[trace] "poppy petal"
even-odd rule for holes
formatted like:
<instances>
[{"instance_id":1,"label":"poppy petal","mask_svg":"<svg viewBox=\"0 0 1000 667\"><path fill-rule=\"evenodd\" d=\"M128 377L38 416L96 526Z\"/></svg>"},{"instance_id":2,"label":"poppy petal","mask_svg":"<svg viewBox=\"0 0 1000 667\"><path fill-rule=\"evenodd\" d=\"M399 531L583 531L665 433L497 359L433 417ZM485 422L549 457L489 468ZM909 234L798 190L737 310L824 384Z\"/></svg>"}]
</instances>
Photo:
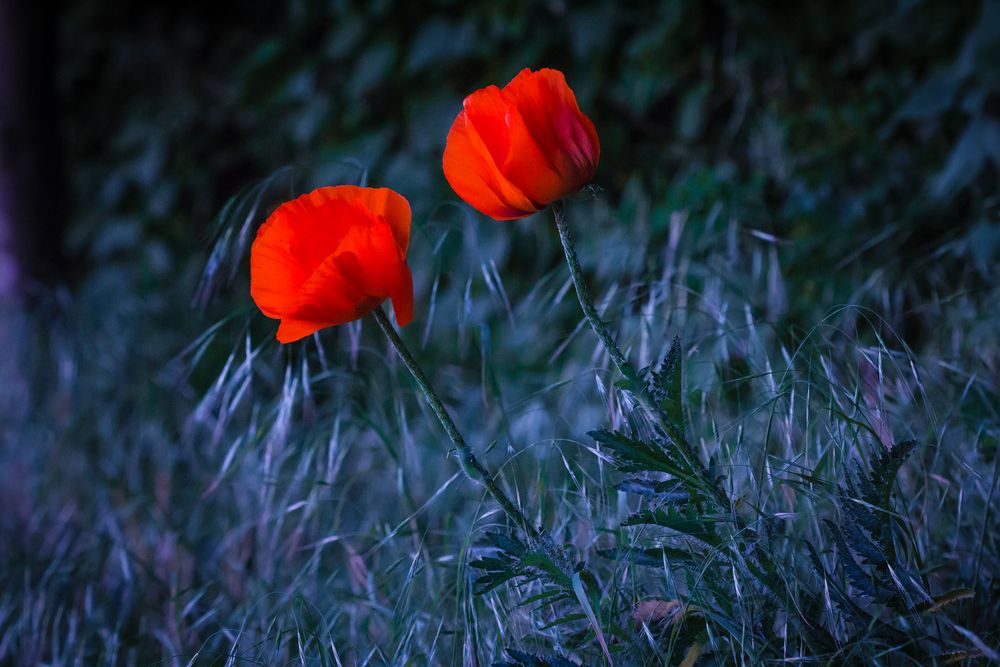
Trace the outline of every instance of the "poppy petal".
<instances>
[{"instance_id":1,"label":"poppy petal","mask_svg":"<svg viewBox=\"0 0 1000 667\"><path fill-rule=\"evenodd\" d=\"M390 295L394 312L396 321L399 327L405 327L413 320L414 310L414 292L412 275L408 267L404 266L404 270L400 280L393 291Z\"/></svg>"},{"instance_id":2,"label":"poppy petal","mask_svg":"<svg viewBox=\"0 0 1000 667\"><path fill-rule=\"evenodd\" d=\"M515 185L501 173L490 151L464 110L456 119L449 133L443 159L443 167L446 178L451 186L460 197L485 215L498 219L513 219L528 216L541 208L530 199ZM497 130L491 125L485 131L492 134Z\"/></svg>"},{"instance_id":3,"label":"poppy petal","mask_svg":"<svg viewBox=\"0 0 1000 667\"><path fill-rule=\"evenodd\" d=\"M534 136L518 109L518 98L495 86L489 86L468 96L464 102L464 110L469 121L489 151L493 161L503 176L524 193L539 210L541 206L536 202L549 202L562 196L566 190L565 178L548 154L557 154L560 148L548 140L547 152Z\"/></svg>"},{"instance_id":4,"label":"poppy petal","mask_svg":"<svg viewBox=\"0 0 1000 667\"><path fill-rule=\"evenodd\" d=\"M560 71L545 68L536 72L524 68L505 88L490 86L469 94L449 133L443 163L446 178L457 194L470 205L494 219L503 220L524 217L581 188L593 178L600 155L599 139L593 123L580 110L574 94Z\"/></svg>"},{"instance_id":5,"label":"poppy petal","mask_svg":"<svg viewBox=\"0 0 1000 667\"><path fill-rule=\"evenodd\" d=\"M315 322L290 318L283 318L279 324L276 337L279 342L283 344L291 343L306 337L318 330L333 325L328 322Z\"/></svg>"},{"instance_id":6,"label":"poppy petal","mask_svg":"<svg viewBox=\"0 0 1000 667\"><path fill-rule=\"evenodd\" d=\"M353 205L360 205L368 212L384 219L392 229L398 247L405 253L408 249L411 224L411 209L409 203L403 196L388 188L373 188L345 185L328 188L322 188L312 193L323 201L338 199Z\"/></svg>"},{"instance_id":7,"label":"poppy petal","mask_svg":"<svg viewBox=\"0 0 1000 667\"><path fill-rule=\"evenodd\" d=\"M295 299L299 287L305 279L306 275L288 249L288 243L272 221L268 221L261 229L252 246L250 270L251 276L250 292L252 298L265 315L272 318L281 318L291 301ZM273 229L270 233L265 233L265 227Z\"/></svg>"},{"instance_id":8,"label":"poppy petal","mask_svg":"<svg viewBox=\"0 0 1000 667\"><path fill-rule=\"evenodd\" d=\"M412 277L406 264L411 212L406 199L391 190L340 186L320 189L281 205L261 227L251 249L251 296L265 315L282 320L277 337L283 343L300 339L321 328L345 323L362 317L390 297L397 301L397 316L401 326L413 318Z\"/></svg>"},{"instance_id":9,"label":"poppy petal","mask_svg":"<svg viewBox=\"0 0 1000 667\"><path fill-rule=\"evenodd\" d=\"M529 197L534 201L549 203L578 188L567 185L566 178L560 173L558 160L549 157L558 151L544 151L516 107L508 111L508 134L509 150L502 166L501 171Z\"/></svg>"},{"instance_id":10,"label":"poppy petal","mask_svg":"<svg viewBox=\"0 0 1000 667\"><path fill-rule=\"evenodd\" d=\"M408 271L403 253L395 244L391 231L385 223L380 221L368 227L352 231L338 250L336 260L338 268L347 281L362 294L383 299L388 298L400 281L403 273Z\"/></svg>"},{"instance_id":11,"label":"poppy petal","mask_svg":"<svg viewBox=\"0 0 1000 667\"><path fill-rule=\"evenodd\" d=\"M514 103L543 153L550 156L563 178L577 189L591 179L598 163L600 149L598 136L592 122L580 110L574 94L561 71L546 68L533 72L528 69L522 70L503 90L505 96Z\"/></svg>"},{"instance_id":12,"label":"poppy petal","mask_svg":"<svg viewBox=\"0 0 1000 667\"><path fill-rule=\"evenodd\" d=\"M296 319L328 322L330 326L346 323L363 316L374 297L367 294L350 278L342 272L341 254L333 254L313 272L300 288L297 301L294 307L288 311L288 315ZM375 305L386 297L376 300Z\"/></svg>"},{"instance_id":13,"label":"poppy petal","mask_svg":"<svg viewBox=\"0 0 1000 667\"><path fill-rule=\"evenodd\" d=\"M277 209L259 230L251 250L251 296L266 316L279 318L298 303L300 288L315 270L343 240L352 228L371 223L364 211L344 201L327 197L317 191L286 203Z\"/></svg>"}]
</instances>

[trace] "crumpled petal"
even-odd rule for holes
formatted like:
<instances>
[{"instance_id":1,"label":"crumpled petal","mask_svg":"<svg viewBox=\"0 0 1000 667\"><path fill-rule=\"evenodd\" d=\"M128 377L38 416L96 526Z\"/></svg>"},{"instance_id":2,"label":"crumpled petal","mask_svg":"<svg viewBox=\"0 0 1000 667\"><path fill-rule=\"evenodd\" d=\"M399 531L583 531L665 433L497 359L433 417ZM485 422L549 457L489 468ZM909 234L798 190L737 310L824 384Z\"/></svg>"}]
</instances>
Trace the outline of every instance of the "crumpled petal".
<instances>
[{"instance_id":1,"label":"crumpled petal","mask_svg":"<svg viewBox=\"0 0 1000 667\"><path fill-rule=\"evenodd\" d=\"M410 207L404 198L391 190L337 186L318 190L281 205L261 227L251 250L251 296L266 316L282 320L277 335L279 341L285 343L300 339L322 328L350 322L369 313L386 299L392 299L399 326L406 326L413 318L413 282L405 258L410 226Z\"/></svg>"},{"instance_id":2,"label":"crumpled petal","mask_svg":"<svg viewBox=\"0 0 1000 667\"><path fill-rule=\"evenodd\" d=\"M260 228L251 250L251 295L264 314L273 318L279 318L297 303L299 291L308 278L340 243L350 228L359 224L367 224L367 219L359 214L358 209L345 201L313 192L286 203L279 207Z\"/></svg>"},{"instance_id":3,"label":"crumpled petal","mask_svg":"<svg viewBox=\"0 0 1000 667\"><path fill-rule=\"evenodd\" d=\"M461 198L485 215L500 220L520 218L540 210L541 206L532 201L500 171L490 151L464 110L456 119L449 133L443 160L444 174L450 185Z\"/></svg>"},{"instance_id":4,"label":"crumpled petal","mask_svg":"<svg viewBox=\"0 0 1000 667\"><path fill-rule=\"evenodd\" d=\"M392 229L398 246L405 253L408 248L411 219L411 208L405 197L388 188L374 188L346 185L333 187L320 188L305 196L318 205L323 202L336 199L352 204L359 204L369 212L377 217L383 217Z\"/></svg>"},{"instance_id":5,"label":"crumpled petal","mask_svg":"<svg viewBox=\"0 0 1000 667\"><path fill-rule=\"evenodd\" d=\"M592 122L580 111L574 95L561 71L545 69L534 72L525 68L503 90L491 85L468 96L449 133L443 163L446 178L459 196L482 213L499 220L524 217L579 189L592 179L599 159L599 140Z\"/></svg>"},{"instance_id":6,"label":"crumpled petal","mask_svg":"<svg viewBox=\"0 0 1000 667\"><path fill-rule=\"evenodd\" d=\"M542 69L536 72L524 69L504 89L505 94L515 101L518 111L543 152L552 159L554 167L567 185L576 185L571 192L586 184L593 176L599 159L600 147L596 130L589 118L580 111L574 94L567 84L563 73L552 69Z\"/></svg>"}]
</instances>

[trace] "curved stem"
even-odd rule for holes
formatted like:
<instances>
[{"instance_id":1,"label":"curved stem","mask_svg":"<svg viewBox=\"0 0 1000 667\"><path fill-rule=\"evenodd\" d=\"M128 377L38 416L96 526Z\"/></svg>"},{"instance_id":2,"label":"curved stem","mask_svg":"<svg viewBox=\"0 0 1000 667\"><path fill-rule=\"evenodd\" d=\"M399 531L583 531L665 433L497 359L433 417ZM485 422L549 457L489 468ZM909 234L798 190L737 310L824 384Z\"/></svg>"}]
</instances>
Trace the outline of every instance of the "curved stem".
<instances>
[{"instance_id":1,"label":"curved stem","mask_svg":"<svg viewBox=\"0 0 1000 667\"><path fill-rule=\"evenodd\" d=\"M429 405L457 450L460 464L466 475L471 479L483 485L487 491L506 513L510 519L523 528L529 536L535 538L539 536L538 532L494 480L494 478L478 459L462 436L427 378L385 314L381 307L377 307L373 312L374 319L410 372Z\"/></svg>"},{"instance_id":2,"label":"curved stem","mask_svg":"<svg viewBox=\"0 0 1000 667\"><path fill-rule=\"evenodd\" d=\"M578 299L584 314L594 332L601 341L613 363L626 380L632 393L660 429L669 436L692 474L700 474L704 479L708 489L724 507L730 506L727 494L711 477L701 464L695 451L666 415L663 409L652 396L634 368L621 351L600 316L594 304L584 277L566 219L562 203L558 201L552 205L553 215Z\"/></svg>"},{"instance_id":3,"label":"curved stem","mask_svg":"<svg viewBox=\"0 0 1000 667\"><path fill-rule=\"evenodd\" d=\"M638 377L635 371L618 347L610 333L601 319L587 287L566 220L563 208L562 202L558 201L552 204L553 215L578 299L585 316L594 332L602 342L613 363L627 380L631 382L638 382Z\"/></svg>"}]
</instances>

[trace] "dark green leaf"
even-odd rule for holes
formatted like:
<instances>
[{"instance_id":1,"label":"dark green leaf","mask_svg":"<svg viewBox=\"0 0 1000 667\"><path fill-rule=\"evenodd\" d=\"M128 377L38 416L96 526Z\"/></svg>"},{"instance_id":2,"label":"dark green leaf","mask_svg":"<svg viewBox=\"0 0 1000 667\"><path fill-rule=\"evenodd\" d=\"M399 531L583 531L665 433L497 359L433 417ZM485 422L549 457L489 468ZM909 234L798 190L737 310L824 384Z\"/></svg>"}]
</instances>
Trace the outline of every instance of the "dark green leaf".
<instances>
[{"instance_id":1,"label":"dark green leaf","mask_svg":"<svg viewBox=\"0 0 1000 667\"><path fill-rule=\"evenodd\" d=\"M598 555L609 560L632 559L636 565L662 568L666 561L676 564L698 562L702 559L701 555L677 548L663 546L643 549L618 549L614 548L598 550Z\"/></svg>"},{"instance_id":2,"label":"dark green leaf","mask_svg":"<svg viewBox=\"0 0 1000 667\"><path fill-rule=\"evenodd\" d=\"M622 522L622 526L649 525L654 525L667 528L699 540L712 546L718 546L720 541L710 524L717 523L719 519L701 517L691 513L682 513L671 507L646 510L634 513Z\"/></svg>"}]
</instances>

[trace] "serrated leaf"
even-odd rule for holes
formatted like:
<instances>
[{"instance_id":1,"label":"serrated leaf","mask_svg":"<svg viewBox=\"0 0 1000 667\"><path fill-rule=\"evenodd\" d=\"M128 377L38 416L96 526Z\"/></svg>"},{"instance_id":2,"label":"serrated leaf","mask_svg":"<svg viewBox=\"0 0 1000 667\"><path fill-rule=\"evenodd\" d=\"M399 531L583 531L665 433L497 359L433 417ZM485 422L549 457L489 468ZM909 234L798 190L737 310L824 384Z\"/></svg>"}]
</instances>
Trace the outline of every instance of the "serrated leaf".
<instances>
[{"instance_id":1,"label":"serrated leaf","mask_svg":"<svg viewBox=\"0 0 1000 667\"><path fill-rule=\"evenodd\" d=\"M880 456L873 466L870 476L862 486L863 498L871 504L882 509L888 510L893 484L900 468L917 446L916 440L907 440L897 444Z\"/></svg>"},{"instance_id":2,"label":"serrated leaf","mask_svg":"<svg viewBox=\"0 0 1000 667\"><path fill-rule=\"evenodd\" d=\"M665 415L677 433L670 436L682 436L685 430L683 410L681 345L679 338L675 337L659 371L650 373L650 391L663 410Z\"/></svg>"},{"instance_id":3,"label":"serrated leaf","mask_svg":"<svg viewBox=\"0 0 1000 667\"><path fill-rule=\"evenodd\" d=\"M483 557L470 563L471 567L478 569L493 571L498 571L504 569L508 566L509 561L500 558L492 557Z\"/></svg>"},{"instance_id":4,"label":"serrated leaf","mask_svg":"<svg viewBox=\"0 0 1000 667\"><path fill-rule=\"evenodd\" d=\"M486 534L486 538L498 549L513 555L520 555L526 550L527 546L516 537L499 532L490 532Z\"/></svg>"},{"instance_id":5,"label":"serrated leaf","mask_svg":"<svg viewBox=\"0 0 1000 667\"><path fill-rule=\"evenodd\" d=\"M875 584L871 576L862 569L854 559L838 526L834 523L828 520L826 522L833 535L838 554L838 560L852 586L869 598L876 599Z\"/></svg>"},{"instance_id":6,"label":"serrated leaf","mask_svg":"<svg viewBox=\"0 0 1000 667\"><path fill-rule=\"evenodd\" d=\"M525 567L536 568L542 572L554 583L568 590L571 586L570 575L562 570L562 569L549 555L540 551L536 550L525 553L520 560L520 566Z\"/></svg>"},{"instance_id":7,"label":"serrated leaf","mask_svg":"<svg viewBox=\"0 0 1000 667\"><path fill-rule=\"evenodd\" d=\"M701 561L700 554L698 554L672 547L663 546L643 549L620 549L614 548L598 550L597 552L600 557L611 560L627 559L631 558L635 564L648 567L663 567L665 560L674 563L682 562L687 563Z\"/></svg>"},{"instance_id":8,"label":"serrated leaf","mask_svg":"<svg viewBox=\"0 0 1000 667\"><path fill-rule=\"evenodd\" d=\"M831 594L834 602L837 606L848 618L851 623L858 626L863 626L871 622L871 617L847 595L835 579L831 578L824 567L814 546L811 542L807 541L806 544L810 559L817 572L826 583L827 587ZM818 601L816 601L816 605L818 609Z\"/></svg>"},{"instance_id":9,"label":"serrated leaf","mask_svg":"<svg viewBox=\"0 0 1000 667\"><path fill-rule=\"evenodd\" d=\"M649 525L654 525L667 528L699 540L711 546L718 546L720 542L714 531L708 524L717 523L717 519L698 516L691 513L684 514L671 507L645 510L634 513L622 522L622 526Z\"/></svg>"},{"instance_id":10,"label":"serrated leaf","mask_svg":"<svg viewBox=\"0 0 1000 667\"><path fill-rule=\"evenodd\" d=\"M475 585L474 590L474 595L484 595L488 593L504 583L517 576L516 572L512 571L508 572L484 575L477 578L474 582Z\"/></svg>"},{"instance_id":11,"label":"serrated leaf","mask_svg":"<svg viewBox=\"0 0 1000 667\"><path fill-rule=\"evenodd\" d=\"M847 522L843 527L850 548L862 558L864 563L871 565L875 565L882 564L887 562L887 556L883 548L868 538L857 524L852 522ZM853 506L853 503L848 503L848 506Z\"/></svg>"},{"instance_id":12,"label":"serrated leaf","mask_svg":"<svg viewBox=\"0 0 1000 667\"><path fill-rule=\"evenodd\" d=\"M623 472L648 472L652 471L666 473L682 479L688 476L682 466L677 465L662 448L629 437L618 431L611 432L604 430L597 430L587 433L593 439L607 448L612 461L616 468Z\"/></svg>"},{"instance_id":13,"label":"serrated leaf","mask_svg":"<svg viewBox=\"0 0 1000 667\"><path fill-rule=\"evenodd\" d=\"M841 492L842 508L848 520L857 523L876 539L881 539L884 525L879 512L873 510L868 503L857 498L857 490L853 495L849 495L842 488Z\"/></svg>"}]
</instances>

